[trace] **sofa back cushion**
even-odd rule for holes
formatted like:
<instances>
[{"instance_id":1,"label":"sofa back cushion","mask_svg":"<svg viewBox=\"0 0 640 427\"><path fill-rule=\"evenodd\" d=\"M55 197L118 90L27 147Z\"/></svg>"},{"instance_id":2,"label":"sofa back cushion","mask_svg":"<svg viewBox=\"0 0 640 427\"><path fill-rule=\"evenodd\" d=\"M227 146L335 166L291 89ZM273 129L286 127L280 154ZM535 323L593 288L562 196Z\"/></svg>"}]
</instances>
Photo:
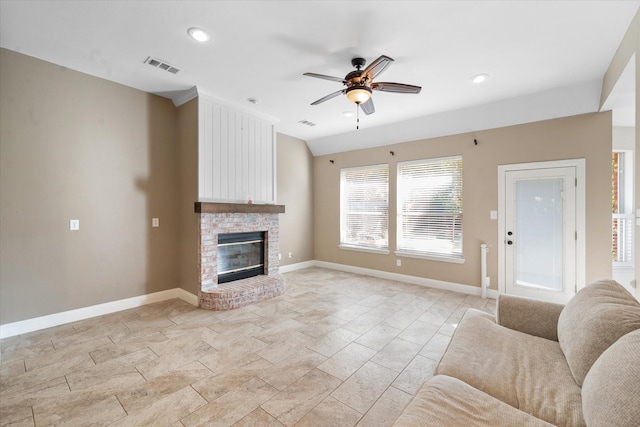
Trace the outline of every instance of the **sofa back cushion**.
<instances>
[{"instance_id":1,"label":"sofa back cushion","mask_svg":"<svg viewBox=\"0 0 640 427\"><path fill-rule=\"evenodd\" d=\"M640 303L629 292L616 282L611 280L603 280L591 284L578 292L569 302L562 311L558 320L558 341L563 352L576 383L581 386L591 366L605 350L622 336L632 331L640 328Z\"/></svg>"},{"instance_id":2,"label":"sofa back cushion","mask_svg":"<svg viewBox=\"0 0 640 427\"><path fill-rule=\"evenodd\" d=\"M625 335L609 347L595 362L584 380L582 391L583 415L588 426L597 426L636 427L640 425L640 329Z\"/></svg>"}]
</instances>

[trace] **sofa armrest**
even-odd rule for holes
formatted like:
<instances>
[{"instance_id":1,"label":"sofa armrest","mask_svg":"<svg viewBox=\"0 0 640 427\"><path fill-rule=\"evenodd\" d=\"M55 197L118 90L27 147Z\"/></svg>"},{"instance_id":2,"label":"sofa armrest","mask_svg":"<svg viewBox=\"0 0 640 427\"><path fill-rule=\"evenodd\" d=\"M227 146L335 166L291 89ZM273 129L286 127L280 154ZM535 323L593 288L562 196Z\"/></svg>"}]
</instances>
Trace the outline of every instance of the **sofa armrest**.
<instances>
[{"instance_id":1,"label":"sofa armrest","mask_svg":"<svg viewBox=\"0 0 640 427\"><path fill-rule=\"evenodd\" d=\"M564 305L520 297L501 294L498 297L496 311L496 321L499 325L522 332L551 340L558 341L557 329L559 317Z\"/></svg>"}]
</instances>

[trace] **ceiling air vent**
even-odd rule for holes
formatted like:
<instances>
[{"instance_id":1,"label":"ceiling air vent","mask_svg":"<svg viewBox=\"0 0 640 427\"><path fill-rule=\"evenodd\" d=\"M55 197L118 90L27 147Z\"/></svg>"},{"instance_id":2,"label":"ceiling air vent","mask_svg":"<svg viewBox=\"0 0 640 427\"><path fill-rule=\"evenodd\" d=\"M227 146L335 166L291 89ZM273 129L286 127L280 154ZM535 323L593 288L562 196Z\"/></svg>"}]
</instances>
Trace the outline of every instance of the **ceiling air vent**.
<instances>
[{"instance_id":1,"label":"ceiling air vent","mask_svg":"<svg viewBox=\"0 0 640 427\"><path fill-rule=\"evenodd\" d=\"M317 125L316 124L307 120L300 120L299 123L312 127Z\"/></svg>"},{"instance_id":2,"label":"ceiling air vent","mask_svg":"<svg viewBox=\"0 0 640 427\"><path fill-rule=\"evenodd\" d=\"M173 74L176 74L181 70L177 68L170 65L163 61L149 57L143 62L157 68L167 71Z\"/></svg>"}]
</instances>

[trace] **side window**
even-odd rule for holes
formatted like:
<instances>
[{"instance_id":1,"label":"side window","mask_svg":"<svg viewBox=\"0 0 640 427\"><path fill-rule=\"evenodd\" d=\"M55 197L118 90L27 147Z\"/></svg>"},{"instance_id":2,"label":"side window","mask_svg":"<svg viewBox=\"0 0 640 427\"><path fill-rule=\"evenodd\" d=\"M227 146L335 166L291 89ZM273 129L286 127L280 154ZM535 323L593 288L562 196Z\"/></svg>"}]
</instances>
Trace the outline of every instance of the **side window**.
<instances>
[{"instance_id":1,"label":"side window","mask_svg":"<svg viewBox=\"0 0 640 427\"><path fill-rule=\"evenodd\" d=\"M462 226L463 203L462 196L462 175L463 165L461 156L402 162L398 164L397 191L398 213L397 254L422 257L455 262L463 259L462 246L463 239Z\"/></svg>"},{"instance_id":2,"label":"side window","mask_svg":"<svg viewBox=\"0 0 640 427\"><path fill-rule=\"evenodd\" d=\"M389 211L388 207L389 193L389 168L388 164L341 169L340 195L341 199L340 212L341 219L340 234L340 247L346 249L388 250L388 219Z\"/></svg>"},{"instance_id":3,"label":"side window","mask_svg":"<svg viewBox=\"0 0 640 427\"><path fill-rule=\"evenodd\" d=\"M612 239L613 243L612 252L613 265L619 267L633 266L634 251L633 228L634 219L631 202L632 198L631 173L631 152L619 151L612 152Z\"/></svg>"}]
</instances>

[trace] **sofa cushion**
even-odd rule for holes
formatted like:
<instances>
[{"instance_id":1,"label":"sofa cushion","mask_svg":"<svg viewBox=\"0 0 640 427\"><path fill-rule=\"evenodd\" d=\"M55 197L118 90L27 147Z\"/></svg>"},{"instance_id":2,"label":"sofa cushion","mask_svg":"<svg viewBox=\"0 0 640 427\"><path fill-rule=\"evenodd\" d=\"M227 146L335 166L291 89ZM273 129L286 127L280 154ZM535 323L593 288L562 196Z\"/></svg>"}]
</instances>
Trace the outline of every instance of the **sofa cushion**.
<instances>
[{"instance_id":1,"label":"sofa cushion","mask_svg":"<svg viewBox=\"0 0 640 427\"><path fill-rule=\"evenodd\" d=\"M449 345L436 369L436 373L454 377L514 407L552 424L562 426L583 426L581 389L574 381L558 342L530 335L497 325L489 315L469 308L463 317L453 335Z\"/></svg>"},{"instance_id":2,"label":"sofa cushion","mask_svg":"<svg viewBox=\"0 0 640 427\"><path fill-rule=\"evenodd\" d=\"M442 375L431 378L424 384L393 425L399 427L424 426L436 427L463 426L485 426L489 427L500 426L509 426L550 427L551 425L514 408L499 400L457 379Z\"/></svg>"},{"instance_id":3,"label":"sofa cushion","mask_svg":"<svg viewBox=\"0 0 640 427\"><path fill-rule=\"evenodd\" d=\"M587 425L598 426L608 425L620 427L635 427L640 426L640 330L636 330L622 337L603 352L586 375L582 389L584 414Z\"/></svg>"},{"instance_id":4,"label":"sofa cushion","mask_svg":"<svg viewBox=\"0 0 640 427\"><path fill-rule=\"evenodd\" d=\"M625 289L615 281L603 280L591 284L578 292L569 302L562 311L558 320L558 340L574 378L578 385L582 385L585 377L593 364L604 351L622 336L632 331L640 328L640 303Z\"/></svg>"}]
</instances>

